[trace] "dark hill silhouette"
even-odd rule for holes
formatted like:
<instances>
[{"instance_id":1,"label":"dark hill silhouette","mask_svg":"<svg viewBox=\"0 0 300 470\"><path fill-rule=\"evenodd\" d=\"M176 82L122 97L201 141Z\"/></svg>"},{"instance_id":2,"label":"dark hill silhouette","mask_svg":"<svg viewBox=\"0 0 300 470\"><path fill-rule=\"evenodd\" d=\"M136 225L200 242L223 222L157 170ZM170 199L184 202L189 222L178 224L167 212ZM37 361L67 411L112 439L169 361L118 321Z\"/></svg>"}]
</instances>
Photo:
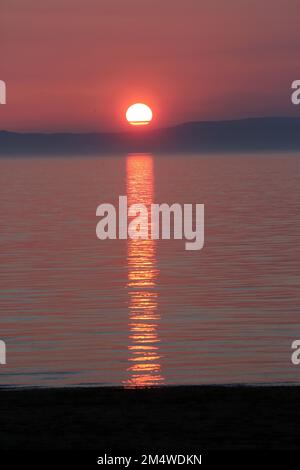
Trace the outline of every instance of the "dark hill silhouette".
<instances>
[{"instance_id":1,"label":"dark hill silhouette","mask_svg":"<svg viewBox=\"0 0 300 470\"><path fill-rule=\"evenodd\" d=\"M224 152L252 151L300 150L300 118L254 118L238 120L213 122L190 122L167 128L160 129L142 128L133 128L126 132L112 133L92 133L88 134L70 133L57 133L51 134L0 132L0 155L54 155L67 154L71 155L111 153L144 152Z\"/></svg>"}]
</instances>

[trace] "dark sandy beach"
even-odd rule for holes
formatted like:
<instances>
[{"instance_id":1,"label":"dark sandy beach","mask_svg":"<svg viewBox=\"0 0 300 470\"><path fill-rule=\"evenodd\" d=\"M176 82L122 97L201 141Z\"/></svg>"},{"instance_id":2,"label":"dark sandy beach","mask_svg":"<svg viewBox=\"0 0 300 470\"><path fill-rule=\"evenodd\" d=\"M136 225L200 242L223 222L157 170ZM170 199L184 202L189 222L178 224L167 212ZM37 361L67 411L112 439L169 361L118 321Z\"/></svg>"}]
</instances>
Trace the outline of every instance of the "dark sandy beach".
<instances>
[{"instance_id":1,"label":"dark sandy beach","mask_svg":"<svg viewBox=\"0 0 300 470\"><path fill-rule=\"evenodd\" d=\"M300 387L228 387L206 386L204 387L172 387L145 389L92 388L0 390L0 450L22 449L45 450L99 450L165 451L171 450L190 451L236 449L300 449Z\"/></svg>"}]
</instances>

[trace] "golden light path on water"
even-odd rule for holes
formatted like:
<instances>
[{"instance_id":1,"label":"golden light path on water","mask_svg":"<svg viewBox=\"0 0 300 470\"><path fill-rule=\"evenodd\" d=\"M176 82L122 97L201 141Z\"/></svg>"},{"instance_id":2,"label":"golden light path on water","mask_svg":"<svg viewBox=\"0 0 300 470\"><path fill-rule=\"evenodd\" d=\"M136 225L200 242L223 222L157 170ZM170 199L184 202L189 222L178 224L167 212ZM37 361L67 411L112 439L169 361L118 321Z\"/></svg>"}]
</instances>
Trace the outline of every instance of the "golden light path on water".
<instances>
[{"instance_id":1,"label":"golden light path on water","mask_svg":"<svg viewBox=\"0 0 300 470\"><path fill-rule=\"evenodd\" d=\"M129 358L128 377L124 385L128 387L144 387L162 384L164 380L161 371L158 329L158 324L160 317L158 310L158 294L156 288L158 272L156 264L156 241L151 239L143 240L139 239L133 240L129 238L127 259L128 267L128 280L127 284L129 299ZM127 187L128 205L139 203L145 204L149 211L153 198L154 177L153 172L153 159L151 155L138 155L134 154L127 157ZM148 224L150 234L150 219Z\"/></svg>"}]
</instances>

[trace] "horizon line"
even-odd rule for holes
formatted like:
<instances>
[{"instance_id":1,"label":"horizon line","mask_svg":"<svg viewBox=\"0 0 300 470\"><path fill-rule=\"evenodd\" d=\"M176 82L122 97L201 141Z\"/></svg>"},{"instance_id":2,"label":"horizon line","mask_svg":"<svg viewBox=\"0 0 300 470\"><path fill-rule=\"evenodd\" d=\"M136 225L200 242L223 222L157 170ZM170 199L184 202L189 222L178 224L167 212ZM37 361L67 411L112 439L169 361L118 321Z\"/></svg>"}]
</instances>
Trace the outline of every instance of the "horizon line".
<instances>
[{"instance_id":1,"label":"horizon line","mask_svg":"<svg viewBox=\"0 0 300 470\"><path fill-rule=\"evenodd\" d=\"M201 124L215 124L232 123L248 121L281 120L300 120L300 116L275 115L267 115L263 116L246 117L215 120L200 120L182 121L174 124L158 127L147 126L142 128L133 128L129 127L125 130L120 130L100 131L102 130L94 131L60 131L44 130L18 131L14 130L0 129L0 134L3 133L30 135L36 134L41 135L96 135L103 134L110 135L131 134L143 132L148 133L152 131L158 131L172 129L186 125Z\"/></svg>"}]
</instances>

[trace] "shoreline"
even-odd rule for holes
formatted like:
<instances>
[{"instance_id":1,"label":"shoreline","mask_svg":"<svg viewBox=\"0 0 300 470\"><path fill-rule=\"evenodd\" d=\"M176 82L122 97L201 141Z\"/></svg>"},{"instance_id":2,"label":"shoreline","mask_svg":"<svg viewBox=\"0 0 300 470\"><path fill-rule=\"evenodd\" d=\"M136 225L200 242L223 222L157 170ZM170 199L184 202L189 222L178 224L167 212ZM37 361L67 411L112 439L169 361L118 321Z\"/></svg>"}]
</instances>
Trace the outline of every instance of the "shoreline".
<instances>
[{"instance_id":1,"label":"shoreline","mask_svg":"<svg viewBox=\"0 0 300 470\"><path fill-rule=\"evenodd\" d=\"M300 423L300 387L296 385L205 385L201 386L167 386L142 389L114 387L86 387L13 389L4 388L0 389L0 450L74 450L121 451L170 451L175 449L179 451L275 449L298 449L300 445L299 427Z\"/></svg>"},{"instance_id":2,"label":"shoreline","mask_svg":"<svg viewBox=\"0 0 300 470\"><path fill-rule=\"evenodd\" d=\"M54 392L63 390L67 391L70 390L95 389L100 390L104 389L117 390L149 390L158 389L162 390L167 389L182 389L227 388L273 388L278 387L283 388L296 387L300 387L300 382L237 382L233 383L214 383L192 384L168 384L160 385L138 386L110 385L96 384L89 383L85 384L59 385L57 386L47 385L12 385L8 384L0 385L0 393L4 391L25 391L46 390Z\"/></svg>"}]
</instances>

